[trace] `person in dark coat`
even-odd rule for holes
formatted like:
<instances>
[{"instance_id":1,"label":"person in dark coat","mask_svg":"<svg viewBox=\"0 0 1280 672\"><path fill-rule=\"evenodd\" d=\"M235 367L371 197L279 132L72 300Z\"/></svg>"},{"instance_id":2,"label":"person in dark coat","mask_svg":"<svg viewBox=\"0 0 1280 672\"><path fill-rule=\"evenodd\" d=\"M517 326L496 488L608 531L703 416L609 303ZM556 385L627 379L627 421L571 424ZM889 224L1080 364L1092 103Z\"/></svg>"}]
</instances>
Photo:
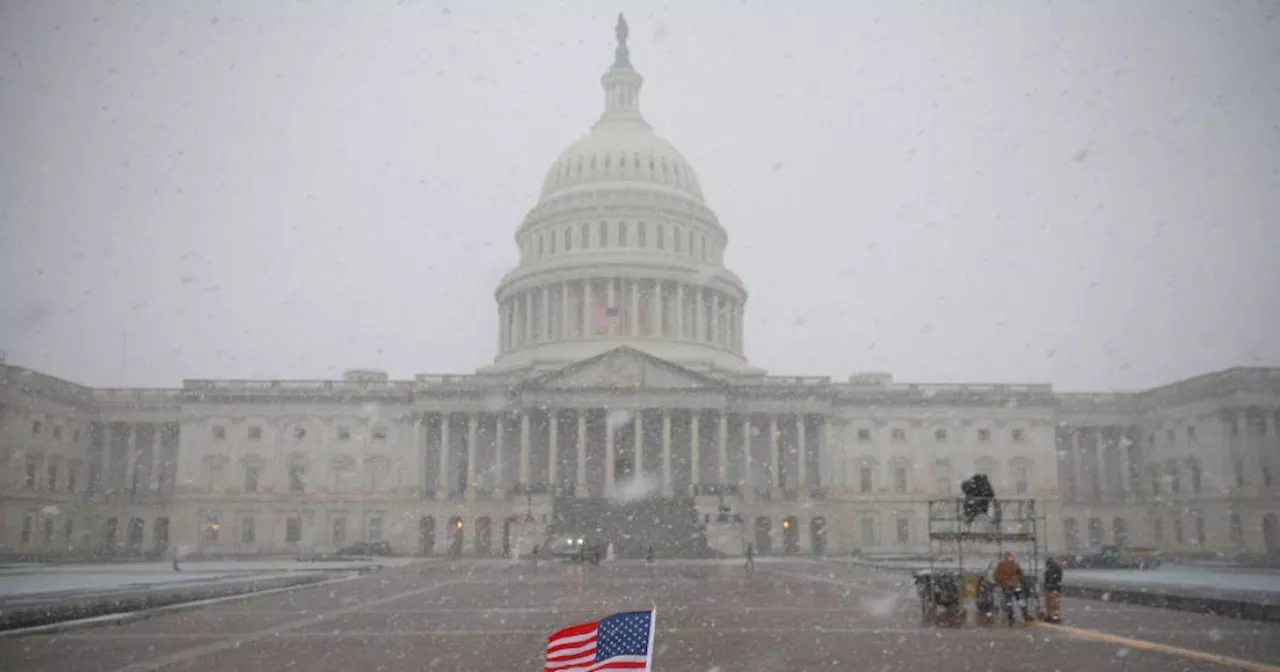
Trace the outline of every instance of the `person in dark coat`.
<instances>
[{"instance_id":1,"label":"person in dark coat","mask_svg":"<svg viewBox=\"0 0 1280 672\"><path fill-rule=\"evenodd\" d=\"M746 547L745 554L746 563L745 564L745 569L749 570L753 570L755 566L754 558L755 554L752 544L748 543Z\"/></svg>"},{"instance_id":2,"label":"person in dark coat","mask_svg":"<svg viewBox=\"0 0 1280 672\"><path fill-rule=\"evenodd\" d=\"M1045 603L1046 619L1050 622L1059 622L1061 618L1061 592L1063 585L1063 567L1057 558L1049 557L1046 561L1044 579Z\"/></svg>"}]
</instances>

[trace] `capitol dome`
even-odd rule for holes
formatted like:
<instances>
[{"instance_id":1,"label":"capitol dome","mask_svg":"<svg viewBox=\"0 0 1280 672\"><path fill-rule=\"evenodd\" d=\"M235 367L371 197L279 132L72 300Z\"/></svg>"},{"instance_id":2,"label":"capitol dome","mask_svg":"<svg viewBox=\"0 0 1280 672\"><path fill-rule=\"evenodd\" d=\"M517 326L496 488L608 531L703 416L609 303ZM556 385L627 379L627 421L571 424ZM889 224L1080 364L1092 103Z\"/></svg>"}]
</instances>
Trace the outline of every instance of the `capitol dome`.
<instances>
[{"instance_id":1,"label":"capitol dome","mask_svg":"<svg viewBox=\"0 0 1280 672\"><path fill-rule=\"evenodd\" d=\"M539 199L515 232L521 260L502 280L495 294L499 311L499 352L489 372L537 372L555 369L625 345L697 371L734 375L759 372L746 364L742 331L746 290L738 277L722 265L728 236L713 212L706 206L697 174L677 149L654 133L639 111L639 93L644 79L630 64L626 22L619 16L616 60L600 80L605 92L605 111L589 133L562 152L546 173Z\"/></svg>"}]
</instances>

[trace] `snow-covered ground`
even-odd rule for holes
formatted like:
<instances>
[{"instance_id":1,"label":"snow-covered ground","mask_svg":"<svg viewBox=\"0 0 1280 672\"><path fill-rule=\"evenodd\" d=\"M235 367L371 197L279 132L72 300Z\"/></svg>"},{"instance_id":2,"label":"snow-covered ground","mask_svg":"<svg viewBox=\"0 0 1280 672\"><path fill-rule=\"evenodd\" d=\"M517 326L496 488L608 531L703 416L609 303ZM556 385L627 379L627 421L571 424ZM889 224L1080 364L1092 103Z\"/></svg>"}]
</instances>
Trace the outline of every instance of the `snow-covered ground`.
<instances>
[{"instance_id":1,"label":"snow-covered ground","mask_svg":"<svg viewBox=\"0 0 1280 672\"><path fill-rule=\"evenodd\" d=\"M1205 568L1169 565L1151 571L1133 570L1067 570L1064 575L1065 582L1083 585L1138 589L1150 592L1168 592L1181 594L1191 590L1201 590L1253 594L1273 604L1280 600L1280 575L1263 571L1252 572L1240 571L1217 571Z\"/></svg>"},{"instance_id":2,"label":"snow-covered ground","mask_svg":"<svg viewBox=\"0 0 1280 672\"><path fill-rule=\"evenodd\" d=\"M373 567L402 566L415 561L409 558L378 558L373 560L326 562L300 562L288 560L211 561L182 562L180 572L173 571L171 562L47 565L21 564L0 566L0 597L12 597L80 591L101 592L179 583L260 579L300 572L356 571Z\"/></svg>"}]
</instances>

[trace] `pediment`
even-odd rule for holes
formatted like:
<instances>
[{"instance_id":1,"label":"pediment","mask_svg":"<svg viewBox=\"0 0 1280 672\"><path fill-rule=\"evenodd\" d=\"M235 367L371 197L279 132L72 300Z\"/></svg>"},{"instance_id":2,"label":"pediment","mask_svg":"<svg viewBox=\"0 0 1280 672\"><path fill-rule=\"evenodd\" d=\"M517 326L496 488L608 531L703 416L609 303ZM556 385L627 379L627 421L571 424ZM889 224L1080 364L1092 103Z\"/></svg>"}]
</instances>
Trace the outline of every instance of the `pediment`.
<instances>
[{"instance_id":1,"label":"pediment","mask_svg":"<svg viewBox=\"0 0 1280 672\"><path fill-rule=\"evenodd\" d=\"M547 389L608 389L631 388L687 390L698 389L719 389L725 386L722 381L688 369L635 349L624 346L602 354L567 366L560 370L531 381L531 386Z\"/></svg>"}]
</instances>

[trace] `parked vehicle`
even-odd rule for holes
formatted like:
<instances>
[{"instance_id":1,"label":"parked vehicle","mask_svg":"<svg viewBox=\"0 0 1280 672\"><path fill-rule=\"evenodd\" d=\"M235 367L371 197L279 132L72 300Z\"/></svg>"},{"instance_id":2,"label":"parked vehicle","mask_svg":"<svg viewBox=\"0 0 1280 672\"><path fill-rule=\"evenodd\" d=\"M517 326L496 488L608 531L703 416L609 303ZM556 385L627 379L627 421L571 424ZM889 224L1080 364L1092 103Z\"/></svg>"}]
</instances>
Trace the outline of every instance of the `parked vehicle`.
<instances>
[{"instance_id":1,"label":"parked vehicle","mask_svg":"<svg viewBox=\"0 0 1280 672\"><path fill-rule=\"evenodd\" d=\"M388 541L377 541L375 542L357 542L344 547L338 552L341 555L387 556L391 555L392 551Z\"/></svg>"},{"instance_id":2,"label":"parked vehicle","mask_svg":"<svg viewBox=\"0 0 1280 672\"><path fill-rule=\"evenodd\" d=\"M1059 559L1065 569L1154 569L1160 566L1160 559L1154 551L1142 553L1112 545L1080 550L1060 557Z\"/></svg>"}]
</instances>

